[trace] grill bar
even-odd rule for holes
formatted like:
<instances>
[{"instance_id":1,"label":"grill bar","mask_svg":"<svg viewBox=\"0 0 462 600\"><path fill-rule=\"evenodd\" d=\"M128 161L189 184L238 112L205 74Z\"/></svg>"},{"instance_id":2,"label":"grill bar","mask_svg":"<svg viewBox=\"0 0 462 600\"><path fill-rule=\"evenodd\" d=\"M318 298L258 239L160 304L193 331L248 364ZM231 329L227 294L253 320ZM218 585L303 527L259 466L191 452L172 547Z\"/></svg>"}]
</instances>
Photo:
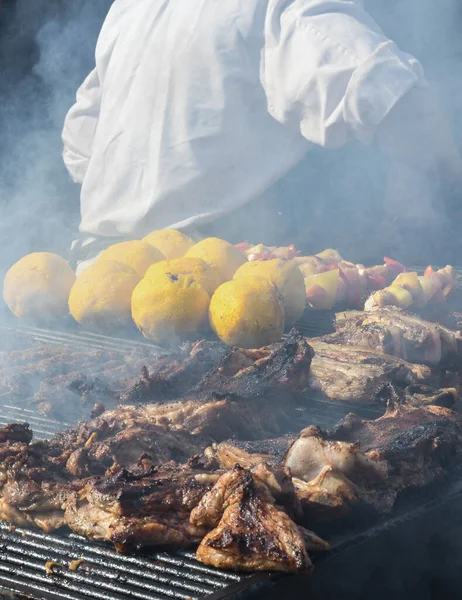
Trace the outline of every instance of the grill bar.
<instances>
[{"instance_id":1,"label":"grill bar","mask_svg":"<svg viewBox=\"0 0 462 600\"><path fill-rule=\"evenodd\" d=\"M119 554L109 546L86 542L77 535L59 536L19 528L12 530L3 522L0 526L0 586L13 590L26 585L33 594L44 592L55 596L76 599L101 597L110 600L129 598L136 600L154 600L170 598L182 600L207 598L230 585L253 580L253 576L244 576L229 572L222 572L198 563L192 553L184 552L176 554L158 553L137 556ZM49 560L58 563L52 575L46 574L45 565ZM84 558L84 563L75 571L69 570L70 562ZM269 579L267 574L262 579ZM64 589L67 594L62 596Z\"/></svg>"},{"instance_id":2,"label":"grill bar","mask_svg":"<svg viewBox=\"0 0 462 600\"><path fill-rule=\"evenodd\" d=\"M102 349L112 351L117 351L123 353L129 352L134 349L146 349L163 354L168 354L166 350L148 342L144 342L139 340L125 339L86 332L80 329L73 332L64 332L59 330L22 326L17 326L11 327L1 326L0 329L5 332L17 333L29 336L36 341L45 344L59 344L77 346L88 348Z\"/></svg>"}]
</instances>

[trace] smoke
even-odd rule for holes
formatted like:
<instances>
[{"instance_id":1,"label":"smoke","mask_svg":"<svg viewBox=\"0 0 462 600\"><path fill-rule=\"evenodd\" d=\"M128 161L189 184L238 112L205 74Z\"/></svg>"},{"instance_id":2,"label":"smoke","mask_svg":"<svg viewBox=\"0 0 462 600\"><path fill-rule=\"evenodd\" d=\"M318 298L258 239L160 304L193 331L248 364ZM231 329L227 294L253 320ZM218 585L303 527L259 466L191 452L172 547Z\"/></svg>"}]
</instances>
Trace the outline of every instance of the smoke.
<instances>
[{"instance_id":1,"label":"smoke","mask_svg":"<svg viewBox=\"0 0 462 600\"><path fill-rule=\"evenodd\" d=\"M2 54L0 93L0 138L2 142L0 152L0 277L13 262L31 251L53 251L66 255L79 222L79 188L70 182L62 161L61 132L65 114L74 101L76 90L88 72L93 68L96 38L112 0L99 0L95 2L76 0L69 2L58 0L19 0L15 3L6 3L1 14L2 22L0 43Z\"/></svg>"},{"instance_id":2,"label":"smoke","mask_svg":"<svg viewBox=\"0 0 462 600\"><path fill-rule=\"evenodd\" d=\"M6 2L2 17L9 16L1 28L0 134L2 142L0 150L0 276L18 258L33 250L50 250L66 255L79 222L79 187L71 183L62 163L60 134L65 114L73 102L76 89L93 66L96 38L112 0L33 0L18 0L13 11ZM393 178L398 198L405 197L406 203L387 194L387 160L374 148L352 143L338 151L315 150L271 191L270 196L260 203L252 224L259 221L258 240L254 228L246 234L245 223L235 229L250 241L283 244L293 242L306 253L316 252L325 247L336 247L348 259L363 262L381 262L384 253L408 263L461 263L459 239L451 228L459 196L440 189L431 181L402 171ZM365 7L391 38L422 61L428 77L437 90L444 111L454 128L457 143L462 150L461 64L462 58L461 9L455 0L439 3L429 0L365 0ZM224 229L219 235L233 238Z\"/></svg>"},{"instance_id":3,"label":"smoke","mask_svg":"<svg viewBox=\"0 0 462 600\"><path fill-rule=\"evenodd\" d=\"M293 223L293 241L306 253L316 252L325 247L336 247L346 259L368 263L381 262L384 255L392 256L409 264L420 265L429 264L462 263L462 248L456 226L461 194L461 190L447 188L428 174L421 172L412 172L404 167L390 171L389 161L373 146L366 147L358 143L352 143L337 151L315 150L279 184L279 195L284 198L283 210ZM462 21L462 5L454 0L439 3L429 0L365 0L364 5L388 36L404 50L416 56L423 64L427 78L435 90L444 114L452 127L458 147L462 150L462 39L459 32Z\"/></svg>"}]
</instances>

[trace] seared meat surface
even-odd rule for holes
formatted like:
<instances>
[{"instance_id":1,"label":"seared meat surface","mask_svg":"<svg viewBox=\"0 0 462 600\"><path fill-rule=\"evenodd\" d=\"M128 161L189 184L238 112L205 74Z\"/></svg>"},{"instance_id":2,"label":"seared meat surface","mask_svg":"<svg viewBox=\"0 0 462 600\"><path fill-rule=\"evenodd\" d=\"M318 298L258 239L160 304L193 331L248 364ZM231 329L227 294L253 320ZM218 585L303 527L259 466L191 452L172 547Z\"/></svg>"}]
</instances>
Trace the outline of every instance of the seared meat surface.
<instances>
[{"instance_id":1,"label":"seared meat surface","mask_svg":"<svg viewBox=\"0 0 462 600\"><path fill-rule=\"evenodd\" d=\"M159 355L148 349L135 350L126 356L116 352L73 350L56 347L43 347L21 355L13 352L4 356L4 367L0 371L0 392L5 393L4 400L38 408L42 412L71 420L123 404L170 403L181 398L206 404L213 400L237 401L275 397L281 393L293 398L306 388L313 350L299 333L293 332L282 342L259 350L246 350L228 347L220 342L199 342L185 345L172 355Z\"/></svg>"},{"instance_id":2,"label":"seared meat surface","mask_svg":"<svg viewBox=\"0 0 462 600\"><path fill-rule=\"evenodd\" d=\"M209 529L189 523L189 517L192 509L197 506L204 495L213 485L217 478L210 473L195 471L183 465L168 464L161 468L122 470L113 475L90 482L77 492L68 495L65 505L65 522L75 532L95 540L112 542L120 552L143 546L187 546L199 542Z\"/></svg>"},{"instance_id":3,"label":"seared meat surface","mask_svg":"<svg viewBox=\"0 0 462 600\"><path fill-rule=\"evenodd\" d=\"M313 339L309 341L315 352L311 365L309 384L311 390L333 400L370 404L381 402L381 394L384 384L392 383L403 390L407 386L432 381L432 370L427 366L408 363L402 359L360 346L345 345ZM324 340L336 340L335 336L327 336Z\"/></svg>"},{"instance_id":4,"label":"seared meat surface","mask_svg":"<svg viewBox=\"0 0 462 600\"><path fill-rule=\"evenodd\" d=\"M314 427L306 428L289 449L282 464L291 474L305 513L308 517L325 518L331 519L347 515L356 504L367 505L378 512L386 512L392 509L398 495L407 489L424 487L445 474L450 467L457 461L462 449L462 418L452 410L437 406L418 407L390 402L385 415L375 420L364 420L353 414L349 414L332 430L324 432Z\"/></svg>"},{"instance_id":5,"label":"seared meat surface","mask_svg":"<svg viewBox=\"0 0 462 600\"><path fill-rule=\"evenodd\" d=\"M229 355L225 356L218 368L204 377L192 391L193 395L212 395L218 397L254 398L263 397L269 398L283 393L286 398L296 395L305 389L308 383L309 372L313 354L313 350L302 335L294 330L281 343L257 350L234 349Z\"/></svg>"},{"instance_id":6,"label":"seared meat surface","mask_svg":"<svg viewBox=\"0 0 462 600\"><path fill-rule=\"evenodd\" d=\"M250 471L238 465L222 476L209 493L205 494L198 506L191 513L190 522L198 526L207 527L211 529L201 542L196 554L200 561L216 567L255 571L262 570L296 572L310 572L312 568L305 543L309 536L304 537L301 531L284 510L276 505L274 499L267 486ZM323 540L318 541L319 546L323 546Z\"/></svg>"},{"instance_id":7,"label":"seared meat surface","mask_svg":"<svg viewBox=\"0 0 462 600\"><path fill-rule=\"evenodd\" d=\"M457 413L447 408L436 406L416 407L400 404L390 403L385 414L376 420L363 420L352 414L348 415L333 429L328 434L328 438L349 442L359 443L362 452L375 461L385 460L389 467L389 478L398 490L408 487L423 487L445 472L457 457L462 447L462 421Z\"/></svg>"},{"instance_id":8,"label":"seared meat surface","mask_svg":"<svg viewBox=\"0 0 462 600\"><path fill-rule=\"evenodd\" d=\"M385 308L372 312L349 311L337 314L335 324L336 333L325 336L320 341L331 344L355 346L401 358L406 361L432 365L437 365L443 362L457 360L462 356L460 353L462 337L461 332L451 330L439 324L427 321L396 308Z\"/></svg>"}]
</instances>

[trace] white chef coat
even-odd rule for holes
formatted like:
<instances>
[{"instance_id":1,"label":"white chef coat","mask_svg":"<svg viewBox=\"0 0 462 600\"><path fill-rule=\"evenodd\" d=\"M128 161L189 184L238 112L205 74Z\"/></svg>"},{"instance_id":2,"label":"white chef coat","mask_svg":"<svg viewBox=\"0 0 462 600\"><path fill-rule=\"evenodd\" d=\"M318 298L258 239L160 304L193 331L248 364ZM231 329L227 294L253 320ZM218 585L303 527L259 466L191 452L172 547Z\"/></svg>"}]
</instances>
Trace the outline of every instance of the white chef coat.
<instances>
[{"instance_id":1,"label":"white chef coat","mask_svg":"<svg viewBox=\"0 0 462 600\"><path fill-rule=\"evenodd\" d=\"M425 85L421 65L389 40L357 0L115 0L104 24L96 48L96 66L78 90L76 103L66 117L63 133L64 161L74 181L81 182L81 232L88 235L139 237L154 229L193 226L226 214L260 195L302 158L313 144L337 148L353 137L369 142L376 128L399 99L415 86Z\"/></svg>"}]
</instances>

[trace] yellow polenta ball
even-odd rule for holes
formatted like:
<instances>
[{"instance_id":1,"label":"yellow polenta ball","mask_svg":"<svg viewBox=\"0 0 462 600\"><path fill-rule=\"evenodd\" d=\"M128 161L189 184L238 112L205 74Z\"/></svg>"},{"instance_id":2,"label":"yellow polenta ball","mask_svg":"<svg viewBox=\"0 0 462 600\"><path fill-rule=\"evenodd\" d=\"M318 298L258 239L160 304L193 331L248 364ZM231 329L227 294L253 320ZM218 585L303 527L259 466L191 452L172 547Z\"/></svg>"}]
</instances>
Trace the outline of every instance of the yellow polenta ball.
<instances>
[{"instance_id":1,"label":"yellow polenta ball","mask_svg":"<svg viewBox=\"0 0 462 600\"><path fill-rule=\"evenodd\" d=\"M276 259L250 261L246 263L237 270L234 276L235 279L252 275L262 277L267 279L277 286L284 300L285 314L285 328L290 329L300 317L305 309L306 301L306 290L303 276L299 268L296 263L290 260L275 258Z\"/></svg>"},{"instance_id":2,"label":"yellow polenta ball","mask_svg":"<svg viewBox=\"0 0 462 600\"><path fill-rule=\"evenodd\" d=\"M189 276L168 274L161 274L154 279L145 277L134 289L131 302L132 318L139 329L146 338L162 346L176 345L179 341L195 337L198 332L206 329L210 297L205 288Z\"/></svg>"},{"instance_id":3,"label":"yellow polenta ball","mask_svg":"<svg viewBox=\"0 0 462 600\"><path fill-rule=\"evenodd\" d=\"M216 291L212 297L209 310L209 319L211 328L222 341L229 345L237 346L245 348L258 348L279 341L283 333L284 325L284 308L282 296L275 285L267 279L259 277L243 277L222 284Z\"/></svg>"},{"instance_id":4,"label":"yellow polenta ball","mask_svg":"<svg viewBox=\"0 0 462 600\"><path fill-rule=\"evenodd\" d=\"M217 270L209 265L203 260L199 258L186 257L176 259L168 260L158 262L151 266L146 272L145 277L154 280L161 275L169 274L178 276L183 275L189 276L204 287L211 296L217 288L222 282Z\"/></svg>"},{"instance_id":5,"label":"yellow polenta ball","mask_svg":"<svg viewBox=\"0 0 462 600\"><path fill-rule=\"evenodd\" d=\"M8 270L4 279L3 292L4 300L11 311L16 317L36 321L62 317L68 313L68 298L69 292L75 280L74 272L67 262L61 257L55 254L46 252L36 252L23 257Z\"/></svg>"},{"instance_id":6,"label":"yellow polenta ball","mask_svg":"<svg viewBox=\"0 0 462 600\"><path fill-rule=\"evenodd\" d=\"M113 261L99 260L88 268L76 279L69 296L69 310L74 319L86 328L105 330L114 327L124 326L131 323L131 297L134 289L140 280L139 275L129 266Z\"/></svg>"},{"instance_id":7,"label":"yellow polenta ball","mask_svg":"<svg viewBox=\"0 0 462 600\"><path fill-rule=\"evenodd\" d=\"M97 260L114 261L128 266L135 270L138 275L142 278L149 267L160 260L164 260L164 256L161 251L144 241L140 240L135 240L117 243L111 246L101 253Z\"/></svg>"},{"instance_id":8,"label":"yellow polenta ball","mask_svg":"<svg viewBox=\"0 0 462 600\"><path fill-rule=\"evenodd\" d=\"M216 238L206 238L193 246L185 255L187 257L194 257L201 258L207 263L218 271L223 281L227 281L231 279L238 268L247 261L247 257L235 247L222 239Z\"/></svg>"},{"instance_id":9,"label":"yellow polenta ball","mask_svg":"<svg viewBox=\"0 0 462 600\"><path fill-rule=\"evenodd\" d=\"M162 252L166 259L174 259L182 257L194 245L194 241L187 235L177 230L171 229L166 229L152 232L143 238L144 241L157 248Z\"/></svg>"}]
</instances>

